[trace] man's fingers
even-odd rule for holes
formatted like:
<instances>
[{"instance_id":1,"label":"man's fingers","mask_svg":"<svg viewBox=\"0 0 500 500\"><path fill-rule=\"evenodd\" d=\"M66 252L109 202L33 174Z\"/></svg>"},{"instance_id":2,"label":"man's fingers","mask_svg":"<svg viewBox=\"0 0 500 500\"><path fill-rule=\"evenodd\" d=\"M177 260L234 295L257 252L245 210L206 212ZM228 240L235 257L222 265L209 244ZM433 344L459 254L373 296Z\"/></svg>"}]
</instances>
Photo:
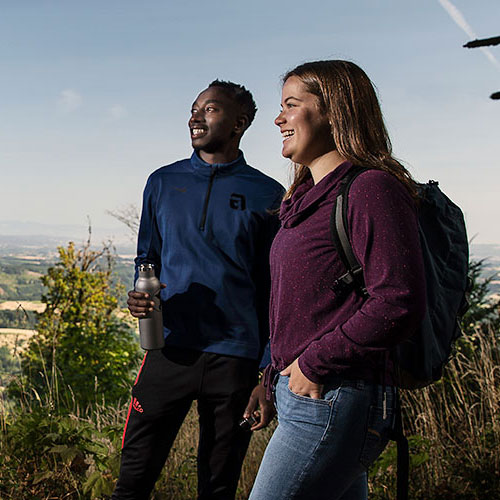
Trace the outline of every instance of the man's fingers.
<instances>
[{"instance_id":1,"label":"man's fingers","mask_svg":"<svg viewBox=\"0 0 500 500\"><path fill-rule=\"evenodd\" d=\"M147 315L149 311L136 310L134 309L129 308L129 311L132 316L139 319L144 317L147 316Z\"/></svg>"},{"instance_id":2,"label":"man's fingers","mask_svg":"<svg viewBox=\"0 0 500 500\"><path fill-rule=\"evenodd\" d=\"M149 295L147 293L139 292L133 290L128 292L128 297L127 304L130 312L134 317L138 318L146 316L146 314L153 310L154 303L149 299Z\"/></svg>"},{"instance_id":3,"label":"man's fingers","mask_svg":"<svg viewBox=\"0 0 500 500\"><path fill-rule=\"evenodd\" d=\"M255 414L258 422L252 426L251 429L253 431L259 430L263 428L267 427L274 417L276 413L273 403L267 401L260 405L260 412L254 412L254 416Z\"/></svg>"},{"instance_id":4,"label":"man's fingers","mask_svg":"<svg viewBox=\"0 0 500 500\"><path fill-rule=\"evenodd\" d=\"M127 303L138 304L153 304L153 302L150 297L147 293L133 291L129 291L128 294L128 298Z\"/></svg>"},{"instance_id":5,"label":"man's fingers","mask_svg":"<svg viewBox=\"0 0 500 500\"><path fill-rule=\"evenodd\" d=\"M127 304L130 308L130 306L138 308L142 308L152 310L154 305L155 304L151 301L147 300L141 300L129 299L127 300Z\"/></svg>"},{"instance_id":6,"label":"man's fingers","mask_svg":"<svg viewBox=\"0 0 500 500\"><path fill-rule=\"evenodd\" d=\"M249 402L245 410L244 417L247 418L251 415L256 418L257 422L251 426L251 430L254 431L261 429L267 426L274 416L275 412L274 404L266 399L266 389L263 385L259 384L254 389L249 399Z\"/></svg>"},{"instance_id":7,"label":"man's fingers","mask_svg":"<svg viewBox=\"0 0 500 500\"><path fill-rule=\"evenodd\" d=\"M149 298L149 294L145 292L139 292L134 290L130 290L128 293L129 298L138 299L142 299Z\"/></svg>"},{"instance_id":8,"label":"man's fingers","mask_svg":"<svg viewBox=\"0 0 500 500\"><path fill-rule=\"evenodd\" d=\"M251 416L255 411L257 406L258 399L253 393L249 398L249 400L243 414L243 418L247 418Z\"/></svg>"},{"instance_id":9,"label":"man's fingers","mask_svg":"<svg viewBox=\"0 0 500 500\"><path fill-rule=\"evenodd\" d=\"M266 427L272 420L275 416L276 412L275 408L273 404L269 404L264 407L261 412L260 419L260 423L262 427Z\"/></svg>"}]
</instances>

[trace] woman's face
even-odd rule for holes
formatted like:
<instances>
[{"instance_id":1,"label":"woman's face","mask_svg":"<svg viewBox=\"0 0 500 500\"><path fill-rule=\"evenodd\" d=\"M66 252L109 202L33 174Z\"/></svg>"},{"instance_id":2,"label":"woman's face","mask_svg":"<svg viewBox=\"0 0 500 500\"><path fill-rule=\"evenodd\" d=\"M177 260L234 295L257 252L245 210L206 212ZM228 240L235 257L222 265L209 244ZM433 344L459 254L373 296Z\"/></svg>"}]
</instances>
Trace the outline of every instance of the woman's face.
<instances>
[{"instance_id":1,"label":"woman's face","mask_svg":"<svg viewBox=\"0 0 500 500\"><path fill-rule=\"evenodd\" d=\"M296 163L308 166L317 158L335 149L330 127L327 116L320 111L317 97L307 91L299 78L295 76L290 76L283 85L282 93L281 112L275 119L275 123L280 129L283 139L282 155Z\"/></svg>"}]
</instances>

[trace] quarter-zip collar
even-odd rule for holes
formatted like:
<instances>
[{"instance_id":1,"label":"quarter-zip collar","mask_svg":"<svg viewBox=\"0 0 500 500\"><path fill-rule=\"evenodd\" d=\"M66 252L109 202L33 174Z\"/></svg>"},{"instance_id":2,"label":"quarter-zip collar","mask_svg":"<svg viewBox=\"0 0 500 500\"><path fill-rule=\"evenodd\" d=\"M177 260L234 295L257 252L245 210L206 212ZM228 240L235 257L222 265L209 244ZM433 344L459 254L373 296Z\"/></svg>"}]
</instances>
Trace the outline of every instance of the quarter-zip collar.
<instances>
[{"instance_id":1,"label":"quarter-zip collar","mask_svg":"<svg viewBox=\"0 0 500 500\"><path fill-rule=\"evenodd\" d=\"M201 159L195 149L191 157L191 165L195 174L205 177L208 181L199 227L200 231L205 231L206 228L210 198L215 178L234 173L245 166L246 164L243 154L240 150L237 158L233 161L228 163L210 164Z\"/></svg>"},{"instance_id":2,"label":"quarter-zip collar","mask_svg":"<svg viewBox=\"0 0 500 500\"><path fill-rule=\"evenodd\" d=\"M237 158L231 162L227 163L220 163L210 164L204 161L195 150L192 155L190 161L192 167L195 174L201 175L206 177L210 177L213 171L217 171L217 175L224 175L229 173L233 173L246 165L246 162L242 151L240 150Z\"/></svg>"},{"instance_id":3,"label":"quarter-zip collar","mask_svg":"<svg viewBox=\"0 0 500 500\"><path fill-rule=\"evenodd\" d=\"M280 217L283 227L287 228L295 226L315 212L318 203L326 197L330 191L338 185L347 172L352 166L351 162L347 161L341 164L328 174L315 185L312 178L309 179L297 188L292 197L284 201L281 206L280 213Z\"/></svg>"}]
</instances>

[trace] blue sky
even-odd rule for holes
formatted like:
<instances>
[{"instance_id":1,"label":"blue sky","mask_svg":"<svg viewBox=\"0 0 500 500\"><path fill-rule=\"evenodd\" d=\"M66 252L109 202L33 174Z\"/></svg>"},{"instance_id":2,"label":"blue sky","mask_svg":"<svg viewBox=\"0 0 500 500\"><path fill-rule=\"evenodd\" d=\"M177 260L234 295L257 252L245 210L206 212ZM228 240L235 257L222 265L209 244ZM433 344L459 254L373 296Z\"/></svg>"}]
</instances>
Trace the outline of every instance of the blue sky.
<instances>
[{"instance_id":1,"label":"blue sky","mask_svg":"<svg viewBox=\"0 0 500 500\"><path fill-rule=\"evenodd\" d=\"M140 206L143 186L151 170L191 154L187 125L189 109L196 95L215 77L245 84L254 94L259 110L241 145L249 163L287 184L289 163L280 156L281 138L273 120L279 109L281 73L306 60L344 57L363 67L377 87L396 156L403 160L418 180L438 179L444 191L464 209L470 236L478 243L500 243L499 205L500 159L499 123L500 101L489 100L489 94L500 90L500 45L486 52L461 46L475 35L480 38L499 35L500 4L497 0L471 1L339 0L308 2L291 0L287 2L222 0L195 2L108 0L94 1L0 0L0 111L2 119L0 123L0 222L13 221L80 226L84 235L88 215L95 227L105 228L111 237L121 231L120 223L106 213L132 203Z\"/></svg>"}]
</instances>

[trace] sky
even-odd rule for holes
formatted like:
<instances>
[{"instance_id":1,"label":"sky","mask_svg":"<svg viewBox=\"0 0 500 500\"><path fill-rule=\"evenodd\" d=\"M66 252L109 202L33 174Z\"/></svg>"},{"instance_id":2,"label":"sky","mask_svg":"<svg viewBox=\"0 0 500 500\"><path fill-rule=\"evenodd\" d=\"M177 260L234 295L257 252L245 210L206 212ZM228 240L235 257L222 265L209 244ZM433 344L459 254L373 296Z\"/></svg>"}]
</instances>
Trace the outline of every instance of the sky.
<instances>
[{"instance_id":1,"label":"sky","mask_svg":"<svg viewBox=\"0 0 500 500\"><path fill-rule=\"evenodd\" d=\"M281 157L281 136L273 121L280 108L280 76L302 62L320 59L349 59L362 67L376 85L395 154L419 181L438 180L442 188L464 211L469 234L475 243L500 243L499 207L500 203L500 102L489 99L491 93L500 91L500 45L486 50L462 48L469 39L499 36L500 2L496 0L366 0L268 1L213 0L209 2L106 0L0 0L0 227L4 233L29 231L55 233L62 227L85 234L88 220L112 239L127 229L107 212L140 205L147 176L158 167L191 155L187 122L192 101L215 78L240 82L252 90L259 109L254 123L241 141L248 163L287 185L289 178L289 162Z\"/></svg>"}]
</instances>

